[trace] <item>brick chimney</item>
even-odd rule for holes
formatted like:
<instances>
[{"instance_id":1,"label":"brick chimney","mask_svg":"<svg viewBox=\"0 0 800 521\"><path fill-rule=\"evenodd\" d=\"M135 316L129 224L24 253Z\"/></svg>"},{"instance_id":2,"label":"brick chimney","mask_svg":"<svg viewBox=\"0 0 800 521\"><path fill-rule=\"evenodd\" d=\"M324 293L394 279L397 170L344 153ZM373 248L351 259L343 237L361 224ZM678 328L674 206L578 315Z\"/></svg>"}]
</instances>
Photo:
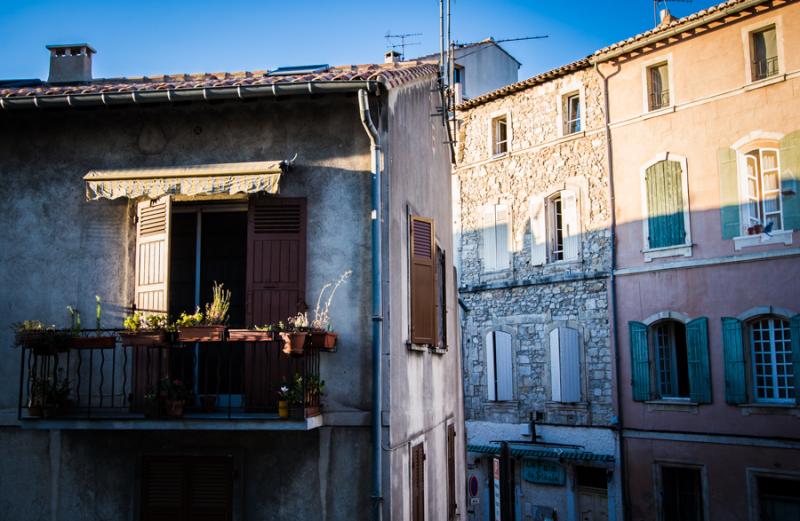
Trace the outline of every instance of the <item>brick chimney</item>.
<instances>
[{"instance_id":1,"label":"brick chimney","mask_svg":"<svg viewBox=\"0 0 800 521\"><path fill-rule=\"evenodd\" d=\"M53 45L47 45L46 47L50 52L50 65L48 83L74 83L87 82L92 80L92 55L96 53L95 49L85 43L79 43L77 44Z\"/></svg>"},{"instance_id":2,"label":"brick chimney","mask_svg":"<svg viewBox=\"0 0 800 521\"><path fill-rule=\"evenodd\" d=\"M385 63L396 63L400 61L401 61L401 54L398 52L394 50L390 50L385 53L384 62Z\"/></svg>"}]
</instances>

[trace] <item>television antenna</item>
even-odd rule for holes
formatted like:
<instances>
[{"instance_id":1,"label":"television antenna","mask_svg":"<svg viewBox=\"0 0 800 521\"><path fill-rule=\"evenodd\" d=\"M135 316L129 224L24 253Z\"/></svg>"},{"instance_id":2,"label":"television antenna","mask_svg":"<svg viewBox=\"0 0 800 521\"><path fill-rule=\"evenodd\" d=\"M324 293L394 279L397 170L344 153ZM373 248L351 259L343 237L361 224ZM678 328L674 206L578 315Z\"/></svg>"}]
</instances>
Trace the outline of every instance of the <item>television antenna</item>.
<instances>
[{"instance_id":1,"label":"television antenna","mask_svg":"<svg viewBox=\"0 0 800 521\"><path fill-rule=\"evenodd\" d=\"M692 3L693 0L653 0L653 6L654 26L659 26L658 13L658 8L660 3L663 4L664 9L668 9L668 2L683 3Z\"/></svg>"},{"instance_id":2,"label":"television antenna","mask_svg":"<svg viewBox=\"0 0 800 521\"><path fill-rule=\"evenodd\" d=\"M417 41L409 42L405 40L415 37L420 36L424 33L413 33L391 34L391 31L387 31L385 37L387 44L387 48L394 50L400 49L401 60L405 60L405 49L407 46L420 45L421 42Z\"/></svg>"}]
</instances>

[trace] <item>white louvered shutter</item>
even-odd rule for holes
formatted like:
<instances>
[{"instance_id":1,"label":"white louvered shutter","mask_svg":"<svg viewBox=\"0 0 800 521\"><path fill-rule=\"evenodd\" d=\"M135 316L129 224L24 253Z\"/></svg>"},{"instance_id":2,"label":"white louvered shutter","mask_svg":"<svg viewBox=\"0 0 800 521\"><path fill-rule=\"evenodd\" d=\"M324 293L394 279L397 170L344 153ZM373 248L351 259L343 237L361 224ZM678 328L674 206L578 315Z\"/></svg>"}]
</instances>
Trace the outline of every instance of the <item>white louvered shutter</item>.
<instances>
[{"instance_id":1,"label":"white louvered shutter","mask_svg":"<svg viewBox=\"0 0 800 521\"><path fill-rule=\"evenodd\" d=\"M484 271L494 271L497 265L496 258L496 245L495 222L495 210L494 205L489 205L484 207L481 226L482 234L482 244L481 253Z\"/></svg>"},{"instance_id":2,"label":"white louvered shutter","mask_svg":"<svg viewBox=\"0 0 800 521\"><path fill-rule=\"evenodd\" d=\"M546 244L547 239L546 234L545 201L544 197L538 195L531 198L531 265L541 265L545 264L547 251Z\"/></svg>"},{"instance_id":3,"label":"white louvered shutter","mask_svg":"<svg viewBox=\"0 0 800 521\"><path fill-rule=\"evenodd\" d=\"M485 338L485 348L487 360L487 377L488 399L489 401L493 401L497 400L496 385L495 358L495 345L494 332L488 332Z\"/></svg>"},{"instance_id":4,"label":"white louvered shutter","mask_svg":"<svg viewBox=\"0 0 800 521\"><path fill-rule=\"evenodd\" d=\"M511 335L504 332L495 332L495 360L497 384L497 401L505 401L513 399L513 383L512 360Z\"/></svg>"},{"instance_id":5,"label":"white louvered shutter","mask_svg":"<svg viewBox=\"0 0 800 521\"><path fill-rule=\"evenodd\" d=\"M137 217L134 303L137 309L146 313L168 313L169 265L171 201L169 195L155 200L144 200L137 202Z\"/></svg>"},{"instance_id":6,"label":"white louvered shutter","mask_svg":"<svg viewBox=\"0 0 800 521\"><path fill-rule=\"evenodd\" d=\"M561 371L561 401L566 402L577 402L581 400L579 334L577 330L569 328L559 328L560 367Z\"/></svg>"},{"instance_id":7,"label":"white louvered shutter","mask_svg":"<svg viewBox=\"0 0 800 521\"><path fill-rule=\"evenodd\" d=\"M496 249L496 264L495 269L501 270L509 268L510 264L511 228L510 214L509 207L505 204L498 204L495 208L495 227Z\"/></svg>"},{"instance_id":8,"label":"white louvered shutter","mask_svg":"<svg viewBox=\"0 0 800 521\"><path fill-rule=\"evenodd\" d=\"M561 377L559 340L559 329L557 328L550 331L550 362L551 384L551 392L552 400L558 402L562 402Z\"/></svg>"},{"instance_id":9,"label":"white louvered shutter","mask_svg":"<svg viewBox=\"0 0 800 521\"><path fill-rule=\"evenodd\" d=\"M561 193L563 224L564 222L564 260L576 260L580 255L581 237L580 216L577 198L575 192L568 190L563 190Z\"/></svg>"}]
</instances>

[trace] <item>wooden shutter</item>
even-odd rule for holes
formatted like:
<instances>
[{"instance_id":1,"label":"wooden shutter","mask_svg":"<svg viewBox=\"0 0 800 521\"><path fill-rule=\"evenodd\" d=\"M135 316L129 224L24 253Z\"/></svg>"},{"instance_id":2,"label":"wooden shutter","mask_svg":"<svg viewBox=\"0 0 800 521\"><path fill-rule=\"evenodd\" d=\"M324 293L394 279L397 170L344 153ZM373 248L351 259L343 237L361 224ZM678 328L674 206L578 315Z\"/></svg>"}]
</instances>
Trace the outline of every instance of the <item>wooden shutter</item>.
<instances>
[{"instance_id":1,"label":"wooden shutter","mask_svg":"<svg viewBox=\"0 0 800 521\"><path fill-rule=\"evenodd\" d=\"M651 400L649 350L647 334L647 326L643 323L631 321L629 325L631 352L631 379L633 391L633 400L639 401Z\"/></svg>"},{"instance_id":2,"label":"wooden shutter","mask_svg":"<svg viewBox=\"0 0 800 521\"><path fill-rule=\"evenodd\" d=\"M425 453L423 442L413 446L411 452L411 499L412 521L424 521L425 517L425 493L424 470Z\"/></svg>"},{"instance_id":3,"label":"wooden shutter","mask_svg":"<svg viewBox=\"0 0 800 521\"><path fill-rule=\"evenodd\" d=\"M456 433L454 424L447 425L447 475L448 521L455 521L457 512L456 471Z\"/></svg>"},{"instance_id":4,"label":"wooden shutter","mask_svg":"<svg viewBox=\"0 0 800 521\"><path fill-rule=\"evenodd\" d=\"M547 252L546 244L547 240L546 232L545 199L540 196L534 196L531 200L531 265L545 265Z\"/></svg>"},{"instance_id":5,"label":"wooden shutter","mask_svg":"<svg viewBox=\"0 0 800 521\"><path fill-rule=\"evenodd\" d=\"M485 341L485 348L487 360L487 382L488 400L493 401L497 400L497 391L495 353L495 332L490 332L486 334Z\"/></svg>"},{"instance_id":6,"label":"wooden shutter","mask_svg":"<svg viewBox=\"0 0 800 521\"><path fill-rule=\"evenodd\" d=\"M134 303L137 309L146 313L168 313L169 262L171 201L169 195L155 200L144 200L137 202L136 257L135 266L135 294Z\"/></svg>"},{"instance_id":7,"label":"wooden shutter","mask_svg":"<svg viewBox=\"0 0 800 521\"><path fill-rule=\"evenodd\" d=\"M497 401L507 401L513 399L513 383L512 356L511 335L507 333L498 331L494 333L495 341L495 367L496 375Z\"/></svg>"},{"instance_id":8,"label":"wooden shutter","mask_svg":"<svg viewBox=\"0 0 800 521\"><path fill-rule=\"evenodd\" d=\"M782 199L783 209L783 229L800 230L800 130L786 135L780 142L781 188L784 194Z\"/></svg>"},{"instance_id":9,"label":"wooden shutter","mask_svg":"<svg viewBox=\"0 0 800 521\"><path fill-rule=\"evenodd\" d=\"M572 403L580 401L581 397L580 358L579 338L578 331L574 329L561 327L550 331L551 392L553 401Z\"/></svg>"},{"instance_id":10,"label":"wooden shutter","mask_svg":"<svg viewBox=\"0 0 800 521\"><path fill-rule=\"evenodd\" d=\"M711 403L712 399L708 343L708 318L701 317L686 323L686 339L690 395L692 401L698 403Z\"/></svg>"},{"instance_id":11,"label":"wooden shutter","mask_svg":"<svg viewBox=\"0 0 800 521\"><path fill-rule=\"evenodd\" d=\"M738 181L737 154L732 148L719 148L717 155L720 184L720 214L722 235L722 239L731 239L741 235L740 220L740 205Z\"/></svg>"},{"instance_id":12,"label":"wooden shutter","mask_svg":"<svg viewBox=\"0 0 800 521\"><path fill-rule=\"evenodd\" d=\"M305 297L306 271L306 200L302 198L287 198L266 197L251 199L248 217L246 326L260 325L282 321L306 308Z\"/></svg>"},{"instance_id":13,"label":"wooden shutter","mask_svg":"<svg viewBox=\"0 0 800 521\"><path fill-rule=\"evenodd\" d=\"M550 331L550 357L551 379L551 392L552 400L558 402L562 402L561 375L560 339L559 329L557 328Z\"/></svg>"},{"instance_id":14,"label":"wooden shutter","mask_svg":"<svg viewBox=\"0 0 800 521\"><path fill-rule=\"evenodd\" d=\"M580 215L576 193L570 190L563 190L561 193L563 228L563 245L564 251L563 256L564 260L574 260L579 258L581 242Z\"/></svg>"},{"instance_id":15,"label":"wooden shutter","mask_svg":"<svg viewBox=\"0 0 800 521\"><path fill-rule=\"evenodd\" d=\"M498 204L495 208L495 229L496 251L496 269L501 270L508 269L510 265L511 227L510 211L507 204Z\"/></svg>"},{"instance_id":16,"label":"wooden shutter","mask_svg":"<svg viewBox=\"0 0 800 521\"><path fill-rule=\"evenodd\" d=\"M793 368L794 372L794 384L795 400L798 405L800 405L800 315L794 315L790 320L790 330Z\"/></svg>"},{"instance_id":17,"label":"wooden shutter","mask_svg":"<svg viewBox=\"0 0 800 521\"><path fill-rule=\"evenodd\" d=\"M742 324L738 319L729 317L722 317L723 353L725 372L725 398L727 403L738 404L747 402L745 360L744 356Z\"/></svg>"},{"instance_id":18,"label":"wooden shutter","mask_svg":"<svg viewBox=\"0 0 800 521\"><path fill-rule=\"evenodd\" d=\"M434 345L436 341L437 320L436 313L435 255L434 234L434 221L429 218L410 216L410 282L411 312L411 342L420 345Z\"/></svg>"},{"instance_id":19,"label":"wooden shutter","mask_svg":"<svg viewBox=\"0 0 800 521\"><path fill-rule=\"evenodd\" d=\"M685 244L686 237L684 223L684 208L681 166L678 161L661 161L647 168L645 176L647 191L648 221L648 243L650 248L657 248Z\"/></svg>"},{"instance_id":20,"label":"wooden shutter","mask_svg":"<svg viewBox=\"0 0 800 521\"><path fill-rule=\"evenodd\" d=\"M495 224L495 205L488 205L483 208L481 227L482 235L481 254L484 271L493 271L497 269L496 231Z\"/></svg>"}]
</instances>

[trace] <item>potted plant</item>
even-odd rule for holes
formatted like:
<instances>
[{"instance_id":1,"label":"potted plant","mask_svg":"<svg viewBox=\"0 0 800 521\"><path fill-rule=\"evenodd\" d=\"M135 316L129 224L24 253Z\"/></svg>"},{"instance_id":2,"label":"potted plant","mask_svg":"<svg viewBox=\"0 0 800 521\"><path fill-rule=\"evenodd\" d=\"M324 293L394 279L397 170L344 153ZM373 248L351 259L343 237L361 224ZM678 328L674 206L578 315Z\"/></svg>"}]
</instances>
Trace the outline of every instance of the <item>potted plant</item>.
<instances>
[{"instance_id":1,"label":"potted plant","mask_svg":"<svg viewBox=\"0 0 800 521\"><path fill-rule=\"evenodd\" d=\"M51 377L41 378L33 377L31 383L31 387L28 405L28 411L30 416L52 417L57 415L68 409L69 405L70 384L68 379L64 375L63 369L59 369L55 378Z\"/></svg>"},{"instance_id":2,"label":"potted plant","mask_svg":"<svg viewBox=\"0 0 800 521\"><path fill-rule=\"evenodd\" d=\"M163 399L166 416L174 418L178 418L184 416L184 409L187 401L193 400L193 394L181 380L177 379L163 378L159 384L159 396Z\"/></svg>"},{"instance_id":3,"label":"potted plant","mask_svg":"<svg viewBox=\"0 0 800 521\"><path fill-rule=\"evenodd\" d=\"M294 356L301 356L304 352L304 348L308 335L308 322L307 313L301 312L287 320L288 326L282 329L279 335L283 343L282 351L286 354L290 354Z\"/></svg>"},{"instance_id":4,"label":"potted plant","mask_svg":"<svg viewBox=\"0 0 800 521\"><path fill-rule=\"evenodd\" d=\"M324 393L325 381L320 379L319 376L312 374L307 377L306 388L306 399L305 410L306 416L314 416L319 414L320 410L320 398Z\"/></svg>"},{"instance_id":5,"label":"potted plant","mask_svg":"<svg viewBox=\"0 0 800 521\"><path fill-rule=\"evenodd\" d=\"M262 326L256 326L252 329L228 329L228 340L234 342L268 342L274 340L273 327L272 325L266 325Z\"/></svg>"},{"instance_id":6,"label":"potted plant","mask_svg":"<svg viewBox=\"0 0 800 521\"><path fill-rule=\"evenodd\" d=\"M278 394L278 414L281 419L285 419L289 417L289 403L292 392L291 394L289 387L284 385L279 388Z\"/></svg>"},{"instance_id":7,"label":"potted plant","mask_svg":"<svg viewBox=\"0 0 800 521\"><path fill-rule=\"evenodd\" d=\"M223 285L214 281L212 302L206 304L204 314L198 307L194 314L189 315L182 313L176 324L179 332L178 338L179 342L222 342L225 338L225 330L230 306L231 292L223 289Z\"/></svg>"},{"instance_id":8,"label":"potted plant","mask_svg":"<svg viewBox=\"0 0 800 521\"><path fill-rule=\"evenodd\" d=\"M133 314L126 317L123 324L125 331L120 334L123 345L132 346L140 346L157 347L169 344L168 331L170 329L168 317L164 314L145 314L141 312L134 312Z\"/></svg>"},{"instance_id":9,"label":"potted plant","mask_svg":"<svg viewBox=\"0 0 800 521\"><path fill-rule=\"evenodd\" d=\"M114 348L116 344L116 340L115 336L109 335L101 335L101 299L99 295L96 295L96 335L92 336L83 336L80 334L81 330L80 315L79 311L70 306L66 306L72 317L72 327L73 335L71 339L70 347L77 349L109 349Z\"/></svg>"},{"instance_id":10,"label":"potted plant","mask_svg":"<svg viewBox=\"0 0 800 521\"><path fill-rule=\"evenodd\" d=\"M296 373L286 396L288 403L288 417L297 420L301 420L305 418L305 394L303 386L303 377L298 373Z\"/></svg>"},{"instance_id":11,"label":"potted plant","mask_svg":"<svg viewBox=\"0 0 800 521\"><path fill-rule=\"evenodd\" d=\"M332 330L330 319L330 309L333 298L339 286L345 282L352 274L352 270L346 270L335 283L326 283L321 290L314 311L314 318L311 322L310 327L310 345L314 347L331 350L335 348L336 344L337 336ZM322 300L325 293L330 288L330 292L324 305L322 305Z\"/></svg>"},{"instance_id":12,"label":"potted plant","mask_svg":"<svg viewBox=\"0 0 800 521\"><path fill-rule=\"evenodd\" d=\"M71 335L67 332L58 330L53 326L45 327L43 323L37 320L26 320L14 325L15 333L15 344L24 348L33 350L34 354L38 356L43 356L54 355L62 352L66 352L69 348Z\"/></svg>"}]
</instances>

